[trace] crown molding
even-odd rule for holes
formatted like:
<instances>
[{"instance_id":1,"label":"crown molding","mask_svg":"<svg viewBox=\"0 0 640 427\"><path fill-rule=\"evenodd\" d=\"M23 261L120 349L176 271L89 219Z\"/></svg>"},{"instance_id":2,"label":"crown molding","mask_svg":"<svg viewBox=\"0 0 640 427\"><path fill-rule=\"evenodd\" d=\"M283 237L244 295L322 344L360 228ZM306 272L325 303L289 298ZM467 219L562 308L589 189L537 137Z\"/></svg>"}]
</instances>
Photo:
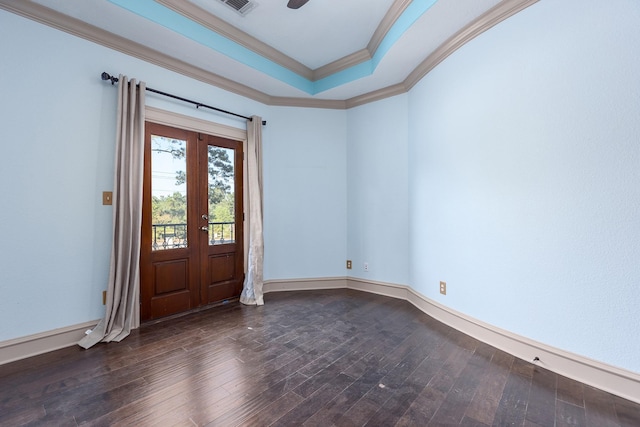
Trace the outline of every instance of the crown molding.
<instances>
[{"instance_id":1,"label":"crown molding","mask_svg":"<svg viewBox=\"0 0 640 427\"><path fill-rule=\"evenodd\" d=\"M540 0L504 0L487 12L466 26L446 41L410 73L403 82L345 100L330 100L311 98L279 97L270 95L174 58L168 55L104 30L31 1L0 0L0 8L40 23L93 42L197 80L267 105L309 108L348 109L407 92L437 65L462 46L493 26L537 2ZM407 5L410 0L396 0L388 15L394 11L389 18L385 17L383 21L394 22ZM335 63L355 65L355 59L349 55ZM353 55L363 55L364 50Z\"/></svg>"},{"instance_id":2,"label":"crown molding","mask_svg":"<svg viewBox=\"0 0 640 427\"><path fill-rule=\"evenodd\" d=\"M385 15L375 31L367 46L367 50L369 51L371 57L373 57L382 41L388 32L407 7L411 4L412 0L395 0L390 8Z\"/></svg>"},{"instance_id":3,"label":"crown molding","mask_svg":"<svg viewBox=\"0 0 640 427\"><path fill-rule=\"evenodd\" d=\"M378 90L354 97L347 100L346 103L348 109L387 98L408 92L404 83L399 83Z\"/></svg>"},{"instance_id":4,"label":"crown molding","mask_svg":"<svg viewBox=\"0 0 640 427\"><path fill-rule=\"evenodd\" d=\"M94 26L31 1L24 1L0 0L0 8L26 18L128 55L222 89L262 103L266 105L289 106L312 108L345 109L347 104L342 100L329 100L306 98L273 97L265 93L177 59L148 47Z\"/></svg>"},{"instance_id":5,"label":"crown molding","mask_svg":"<svg viewBox=\"0 0 640 427\"><path fill-rule=\"evenodd\" d=\"M385 15L376 29L366 48L320 67L313 71L313 80L316 81L372 59L382 41L393 25L413 0L395 0L390 8Z\"/></svg>"},{"instance_id":6,"label":"crown molding","mask_svg":"<svg viewBox=\"0 0 640 427\"><path fill-rule=\"evenodd\" d=\"M425 76L439 64L458 49L479 35L506 19L514 15L540 0L504 0L470 23L444 42L430 55L413 70L402 83L389 86L375 91L351 98L347 100L347 109L401 94L409 91Z\"/></svg>"},{"instance_id":7,"label":"crown molding","mask_svg":"<svg viewBox=\"0 0 640 427\"><path fill-rule=\"evenodd\" d=\"M314 71L308 67L274 48L237 28L231 25L204 9L191 2L183 0L155 0L155 1L176 12L233 41L309 80L314 80Z\"/></svg>"},{"instance_id":8,"label":"crown molding","mask_svg":"<svg viewBox=\"0 0 640 427\"><path fill-rule=\"evenodd\" d=\"M411 90L420 80L446 58L461 47L479 35L506 19L525 9L540 0L504 0L464 27L441 45L409 74L404 83L407 91Z\"/></svg>"},{"instance_id":9,"label":"crown molding","mask_svg":"<svg viewBox=\"0 0 640 427\"><path fill-rule=\"evenodd\" d=\"M188 1L182 0L155 0L160 4L186 17L268 59L313 82L337 73L371 59L386 35L396 21L410 4L412 0L395 0L376 29L366 48L351 54L313 70L296 60L224 21L202 8Z\"/></svg>"},{"instance_id":10,"label":"crown molding","mask_svg":"<svg viewBox=\"0 0 640 427\"><path fill-rule=\"evenodd\" d=\"M313 73L314 81L316 81L334 74L341 71L349 68L371 59L372 57L370 53L367 49L363 49L354 53L353 53L335 61L318 68Z\"/></svg>"},{"instance_id":11,"label":"crown molding","mask_svg":"<svg viewBox=\"0 0 640 427\"><path fill-rule=\"evenodd\" d=\"M194 66L148 47L94 26L31 1L23 1L17 2L9 0L0 0L0 8L51 27L140 59L178 73L215 86L225 90L266 104L270 103L271 97L263 92Z\"/></svg>"},{"instance_id":12,"label":"crown molding","mask_svg":"<svg viewBox=\"0 0 640 427\"><path fill-rule=\"evenodd\" d=\"M298 107L307 108L341 109L348 108L345 100L333 100L323 99L307 98L285 97L280 97L272 96L268 105L275 106Z\"/></svg>"}]
</instances>

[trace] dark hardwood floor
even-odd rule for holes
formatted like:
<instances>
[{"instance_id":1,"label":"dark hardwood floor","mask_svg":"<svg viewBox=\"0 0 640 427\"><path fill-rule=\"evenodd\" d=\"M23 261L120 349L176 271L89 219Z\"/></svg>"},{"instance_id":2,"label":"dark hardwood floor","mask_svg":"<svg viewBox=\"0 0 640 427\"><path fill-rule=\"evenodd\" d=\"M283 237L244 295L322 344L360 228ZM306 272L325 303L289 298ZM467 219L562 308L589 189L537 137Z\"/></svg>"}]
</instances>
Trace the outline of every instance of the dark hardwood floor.
<instances>
[{"instance_id":1,"label":"dark hardwood floor","mask_svg":"<svg viewBox=\"0 0 640 427\"><path fill-rule=\"evenodd\" d=\"M89 350L73 347L0 366L0 425L193 426L269 426L452 426L640 426L640 405L568 379L516 358L456 331L421 313L407 302L350 290L269 293L264 307L247 307L234 303L143 326L121 343L100 344Z\"/></svg>"}]
</instances>

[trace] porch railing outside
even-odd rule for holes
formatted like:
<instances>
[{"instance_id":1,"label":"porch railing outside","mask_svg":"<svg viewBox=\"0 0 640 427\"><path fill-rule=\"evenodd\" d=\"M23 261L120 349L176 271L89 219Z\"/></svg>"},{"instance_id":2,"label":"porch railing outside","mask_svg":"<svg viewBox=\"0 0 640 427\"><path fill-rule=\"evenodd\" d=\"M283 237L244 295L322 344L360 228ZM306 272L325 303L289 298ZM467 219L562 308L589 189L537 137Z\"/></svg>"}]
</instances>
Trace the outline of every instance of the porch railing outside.
<instances>
[{"instance_id":1,"label":"porch railing outside","mask_svg":"<svg viewBox=\"0 0 640 427\"><path fill-rule=\"evenodd\" d=\"M187 230L187 224L183 223L177 223L173 224L152 224L152 246L153 250L162 250L188 247ZM235 222L208 222L208 239L210 245L215 245L235 243Z\"/></svg>"}]
</instances>

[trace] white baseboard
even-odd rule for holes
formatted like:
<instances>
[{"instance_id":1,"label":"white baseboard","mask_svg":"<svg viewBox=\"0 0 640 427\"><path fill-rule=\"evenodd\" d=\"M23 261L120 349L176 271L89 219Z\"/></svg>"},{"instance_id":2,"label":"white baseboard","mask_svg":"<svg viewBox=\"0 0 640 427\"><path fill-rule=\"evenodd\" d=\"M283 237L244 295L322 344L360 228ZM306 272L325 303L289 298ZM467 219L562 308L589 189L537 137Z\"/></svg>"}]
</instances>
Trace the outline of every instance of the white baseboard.
<instances>
[{"instance_id":1,"label":"white baseboard","mask_svg":"<svg viewBox=\"0 0 640 427\"><path fill-rule=\"evenodd\" d=\"M332 277L327 278L295 279L271 280L264 281L263 288L263 293L267 294L271 292L284 291L313 290L347 288L347 277Z\"/></svg>"},{"instance_id":2,"label":"white baseboard","mask_svg":"<svg viewBox=\"0 0 640 427\"><path fill-rule=\"evenodd\" d=\"M27 336L0 342L0 365L74 345L85 335L86 330L91 329L99 322L95 320L79 324Z\"/></svg>"},{"instance_id":3,"label":"white baseboard","mask_svg":"<svg viewBox=\"0 0 640 427\"><path fill-rule=\"evenodd\" d=\"M294 279L264 281L264 293L283 291L297 291L347 288L406 300L424 313L466 334L526 361L532 362L535 357L539 358L536 364L557 373L640 404L640 374L591 359L526 338L483 322L449 308L429 299L407 286L346 277ZM99 322L96 320L11 340L0 342L0 365L66 347L74 345L83 337L86 330L94 327Z\"/></svg>"},{"instance_id":4,"label":"white baseboard","mask_svg":"<svg viewBox=\"0 0 640 427\"><path fill-rule=\"evenodd\" d=\"M483 322L449 308L420 294L408 286L344 277L346 278L329 278L290 280L271 280L265 283L265 292L314 290L318 289L347 288L406 300L424 313L453 328L521 359L538 365L556 373L640 404L640 374L617 367L538 342ZM536 356L539 360L534 362Z\"/></svg>"},{"instance_id":5,"label":"white baseboard","mask_svg":"<svg viewBox=\"0 0 640 427\"><path fill-rule=\"evenodd\" d=\"M0 365L23 359L67 347L76 345L80 339L84 337L87 330L96 326L99 320L95 320L79 324L0 342ZM270 281L264 283L264 293L286 290L336 289L337 288L347 288L347 277L339 278L305 279Z\"/></svg>"}]
</instances>

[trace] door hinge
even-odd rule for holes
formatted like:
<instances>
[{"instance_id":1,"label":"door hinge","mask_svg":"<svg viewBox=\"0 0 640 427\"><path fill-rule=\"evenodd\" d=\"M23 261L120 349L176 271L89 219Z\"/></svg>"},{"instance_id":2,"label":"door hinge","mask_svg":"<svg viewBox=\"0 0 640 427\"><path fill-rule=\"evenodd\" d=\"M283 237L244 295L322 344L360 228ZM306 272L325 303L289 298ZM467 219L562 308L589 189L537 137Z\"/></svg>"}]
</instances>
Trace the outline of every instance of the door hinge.
<instances>
[{"instance_id":1,"label":"door hinge","mask_svg":"<svg viewBox=\"0 0 640 427\"><path fill-rule=\"evenodd\" d=\"M201 141L203 140L202 134L200 133L198 133L198 140Z\"/></svg>"}]
</instances>

